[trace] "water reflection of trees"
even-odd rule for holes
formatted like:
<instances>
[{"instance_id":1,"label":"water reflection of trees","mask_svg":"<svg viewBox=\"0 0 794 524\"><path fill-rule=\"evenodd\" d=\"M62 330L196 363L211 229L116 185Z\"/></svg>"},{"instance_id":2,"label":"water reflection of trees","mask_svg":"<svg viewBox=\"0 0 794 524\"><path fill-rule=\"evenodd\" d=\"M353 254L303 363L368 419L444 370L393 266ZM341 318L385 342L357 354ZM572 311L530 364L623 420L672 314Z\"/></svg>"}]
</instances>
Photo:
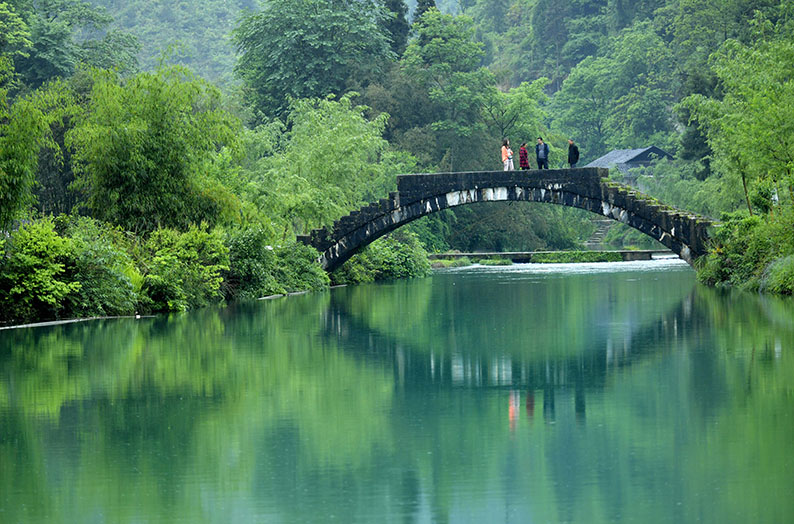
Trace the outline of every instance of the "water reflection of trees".
<instances>
[{"instance_id":1,"label":"water reflection of trees","mask_svg":"<svg viewBox=\"0 0 794 524\"><path fill-rule=\"evenodd\" d=\"M359 348L357 358L392 366L396 382L408 390L435 391L439 402L464 395L470 403L465 410L450 410L473 423L502 420L518 392L521 421L526 431L534 418L538 421L582 424L583 420L593 421L582 435L568 429L543 442L540 457L528 453L511 459L521 464L515 468L537 471L538 459L545 464L550 499L562 502L537 511L547 500L541 496L533 511L554 520L643 520L649 515L678 515L682 521L701 517L703 486L714 486L707 496L717 504L709 510L715 521L760 516L773 522L794 517L794 503L782 502L774 493L794 480L774 461L794 451L786 436L794 430L794 421L787 416L794 378L794 303L773 298L728 294L702 288L678 294L651 290L628 299L620 290L611 290L620 308L588 314L583 304L598 308L586 289L583 297L561 296L572 308L570 321L558 318L572 333L573 346L556 347L558 328L535 335L533 351L500 348L498 335L494 337L495 355L488 355L478 342L493 334L492 320L475 312L467 323L456 307L457 319L434 318L434 294L424 294L429 304L413 304L397 282L381 304L363 288L351 290L336 300L325 331L341 339L345 348ZM500 442L505 454L514 453L497 434L471 427L480 437L462 455L483 453L481 442ZM574 330L587 320L630 329L603 329L587 343ZM436 422L451 416L439 410L424 414L424 421L436 430ZM519 305L502 313L503 323L516 326L516 311L527 310ZM594 472L598 482L579 482L578 472ZM764 477L779 479L772 490L763 490ZM605 388L616 401L607 407L601 402ZM529 493L539 489L520 478L517 483ZM418 449L424 449L416 435L404 437ZM488 311L487 301L480 292L478 307ZM758 469L740 466L758 461ZM657 303L664 296L675 298L667 303ZM447 435L451 441L460 443L460 436ZM675 500L684 501L671 512ZM745 489L752 502L741 495Z\"/></svg>"},{"instance_id":2,"label":"water reflection of trees","mask_svg":"<svg viewBox=\"0 0 794 524\"><path fill-rule=\"evenodd\" d=\"M79 500L122 501L115 521L136 520L135 515L162 515L176 504L185 510L180 519L201 520L204 509L192 491L179 488L198 471L223 472L226 488L249 491L254 478L264 470L273 491L289 476L308 474L320 464L342 470L370 468L374 451L392 447L384 418L394 390L390 373L364 365L319 337L328 296L296 297L270 308L252 305L142 321L113 321L2 333L0 357L0 460L4 465L0 480L0 504L11 521L82 521L84 508L67 495L69 490L80 491ZM278 431L296 435L294 463L283 463L284 454L268 455L268 441L284 446ZM97 483L95 478L110 478L114 481Z\"/></svg>"},{"instance_id":3,"label":"water reflection of trees","mask_svg":"<svg viewBox=\"0 0 794 524\"><path fill-rule=\"evenodd\" d=\"M103 322L0 334L0 504L9 521L82 521L89 499L99 509L115 508L114 520L314 520L332 510L341 521L372 521L379 515L429 515L428 520L445 521L495 504L545 520L644 520L649 515L671 515L670 506L681 500L680 521L702 517L698 492L719 487L710 515L730 520L737 515L782 522L794 515L791 498L780 498L794 479L780 467L781 457L791 453L790 384L794 383L792 304L748 296L734 297L681 284L673 299L657 299L676 282L664 279L658 289L628 282L615 289L562 284L537 294L566 304L548 313L507 293L512 306L498 315L478 312L505 289L445 316L438 312L464 299L467 292L401 284L374 286L144 321ZM513 433L508 430L509 399L517 398L519 410ZM514 334L527 343L510 349L506 340ZM531 306L537 325L519 321ZM492 330L501 318L510 334ZM582 322L598 327L587 336ZM557 321L546 330L531 327ZM601 289L608 299L591 296Z\"/></svg>"},{"instance_id":4,"label":"water reflection of trees","mask_svg":"<svg viewBox=\"0 0 794 524\"><path fill-rule=\"evenodd\" d=\"M360 287L335 294L325 331L343 341L345 347L369 349L361 354L369 359L388 362L394 367L397 380L427 381L457 387L514 387L544 388L581 383L588 387L602 387L610 370L617 370L664 348L672 336L689 331L700 320L692 318L692 280L686 276L672 283L678 292L669 292L671 281L633 284L627 286L599 285L583 287L578 283L560 279L543 288L544 298L539 302L516 283L514 297L505 297L501 289L489 301L477 284L467 291L446 286L461 294L440 299L431 285L413 296L404 292L405 283L395 283L391 286ZM450 311L449 319L435 313ZM647 300L649 294L662 299ZM528 315L527 311L549 311Z\"/></svg>"}]
</instances>

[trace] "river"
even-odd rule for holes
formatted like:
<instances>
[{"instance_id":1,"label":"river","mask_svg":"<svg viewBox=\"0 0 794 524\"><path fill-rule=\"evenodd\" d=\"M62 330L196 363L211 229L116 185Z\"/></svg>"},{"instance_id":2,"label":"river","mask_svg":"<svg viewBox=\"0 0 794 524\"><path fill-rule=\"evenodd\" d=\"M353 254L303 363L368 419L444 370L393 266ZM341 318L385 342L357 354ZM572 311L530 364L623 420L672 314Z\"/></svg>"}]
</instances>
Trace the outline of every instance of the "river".
<instances>
[{"instance_id":1,"label":"river","mask_svg":"<svg viewBox=\"0 0 794 524\"><path fill-rule=\"evenodd\" d=\"M676 260L629 263L479 267L438 272L429 278L333 289L327 292L237 304L166 317L108 320L0 331L0 523L393 522L671 522L794 522L794 300L718 291L698 285L689 266Z\"/></svg>"}]
</instances>

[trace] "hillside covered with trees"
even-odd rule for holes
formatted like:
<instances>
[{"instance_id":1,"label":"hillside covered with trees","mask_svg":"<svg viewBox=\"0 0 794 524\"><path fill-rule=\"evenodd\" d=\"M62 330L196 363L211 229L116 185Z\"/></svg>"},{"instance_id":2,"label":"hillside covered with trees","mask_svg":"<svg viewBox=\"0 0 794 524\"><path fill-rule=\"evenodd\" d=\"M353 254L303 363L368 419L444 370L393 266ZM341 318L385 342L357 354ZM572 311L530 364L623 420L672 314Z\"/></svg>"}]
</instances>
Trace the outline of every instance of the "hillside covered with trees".
<instances>
[{"instance_id":1,"label":"hillside covered with trees","mask_svg":"<svg viewBox=\"0 0 794 524\"><path fill-rule=\"evenodd\" d=\"M393 190L398 173L500 169L499 146L508 137L515 148L542 135L550 147L550 168L565 167L568 137L580 145L583 165L611 150L657 145L675 156L639 176L644 187L662 201L724 220L712 253L701 262L700 275L704 281L791 293L794 288L794 82L794 0L468 0L454 1L352 0L195 0L176 2L93 0L1 0L0 13L0 321L8 321L185 309L221 300L327 286L328 278L311 262L317 254L295 243L295 238ZM484 205L443 212L420 221L376 243L332 278L349 282L426 273L424 249L499 250L577 248L592 230L587 213L544 205Z\"/></svg>"}]
</instances>

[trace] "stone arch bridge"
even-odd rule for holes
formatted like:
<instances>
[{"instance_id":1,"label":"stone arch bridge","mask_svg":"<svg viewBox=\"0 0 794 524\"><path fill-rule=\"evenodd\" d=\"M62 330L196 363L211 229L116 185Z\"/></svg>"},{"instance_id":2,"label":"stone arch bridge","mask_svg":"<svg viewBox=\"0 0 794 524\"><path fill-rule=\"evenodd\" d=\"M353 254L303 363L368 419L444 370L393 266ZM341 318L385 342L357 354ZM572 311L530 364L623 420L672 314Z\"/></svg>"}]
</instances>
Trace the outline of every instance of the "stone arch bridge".
<instances>
[{"instance_id":1,"label":"stone arch bridge","mask_svg":"<svg viewBox=\"0 0 794 524\"><path fill-rule=\"evenodd\" d=\"M695 259L707 252L708 228L714 224L710 219L666 206L658 201L631 188L608 180L608 170L601 168L576 168L574 169L416 174L398 176L398 191L390 193L389 197L370 204L336 221L332 228L317 229L297 239L321 251L320 264L328 271L333 271L359 250L378 238L411 221L444 209L480 202L513 201L543 202L584 209L626 224L659 241L691 265Z\"/></svg>"}]
</instances>

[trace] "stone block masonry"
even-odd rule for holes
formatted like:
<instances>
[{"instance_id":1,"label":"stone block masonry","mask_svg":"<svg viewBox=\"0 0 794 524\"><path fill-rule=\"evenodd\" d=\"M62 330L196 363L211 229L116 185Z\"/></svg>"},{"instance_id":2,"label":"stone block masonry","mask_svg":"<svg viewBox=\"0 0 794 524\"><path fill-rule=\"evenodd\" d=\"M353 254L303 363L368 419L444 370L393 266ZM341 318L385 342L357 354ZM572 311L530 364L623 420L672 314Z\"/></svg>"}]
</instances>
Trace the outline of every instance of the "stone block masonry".
<instances>
[{"instance_id":1,"label":"stone block masonry","mask_svg":"<svg viewBox=\"0 0 794 524\"><path fill-rule=\"evenodd\" d=\"M672 208L630 187L608 181L608 170L601 168L574 168L576 169L445 173L400 175L397 179L398 191L390 193L388 197L367 205L336 221L332 227L314 230L308 235L300 236L299 240L321 251L320 262L327 271L332 271L359 250L381 236L418 218L443 209L483 202L514 201L542 202L583 209L626 224L656 239L691 264L708 250L709 228L716 223L707 218Z\"/></svg>"}]
</instances>

